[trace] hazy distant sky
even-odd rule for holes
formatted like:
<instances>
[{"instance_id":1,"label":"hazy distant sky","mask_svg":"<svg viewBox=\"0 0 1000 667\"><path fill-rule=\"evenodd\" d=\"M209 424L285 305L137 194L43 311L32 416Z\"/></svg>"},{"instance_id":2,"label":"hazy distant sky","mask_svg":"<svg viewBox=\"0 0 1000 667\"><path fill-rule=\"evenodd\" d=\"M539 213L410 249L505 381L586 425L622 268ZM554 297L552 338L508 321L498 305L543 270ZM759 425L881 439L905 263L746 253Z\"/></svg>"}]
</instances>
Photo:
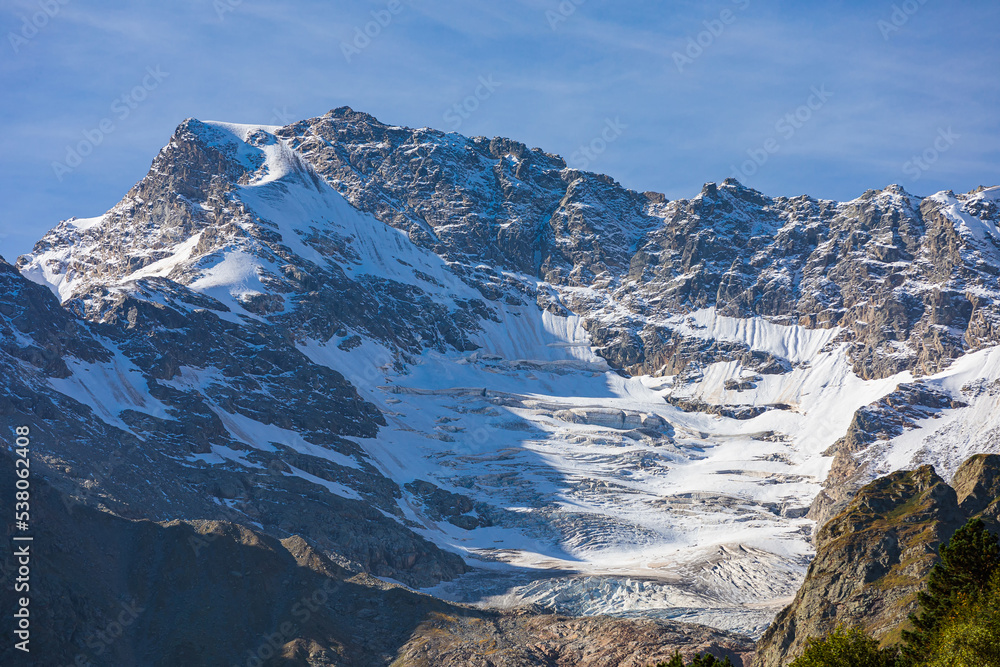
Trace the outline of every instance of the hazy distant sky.
<instances>
[{"instance_id":1,"label":"hazy distant sky","mask_svg":"<svg viewBox=\"0 0 1000 667\"><path fill-rule=\"evenodd\" d=\"M827 1L720 0L713 2L631 2L619 0L390 0L340 2L221 0L151 2L86 0L0 0L2 102L0 253L11 261L62 218L98 216L115 203L145 172L178 123L187 117L279 125L347 105L392 124L455 130L467 135L508 136L608 174L633 189L662 191L672 198L697 195L703 183L734 175L769 195L802 195L843 200L894 182L919 195L1000 183L1000 2L990 0ZM598 141L609 122L618 125L609 142ZM69 149L82 145L88 155L75 159ZM579 152L592 143L600 154Z\"/></svg>"}]
</instances>

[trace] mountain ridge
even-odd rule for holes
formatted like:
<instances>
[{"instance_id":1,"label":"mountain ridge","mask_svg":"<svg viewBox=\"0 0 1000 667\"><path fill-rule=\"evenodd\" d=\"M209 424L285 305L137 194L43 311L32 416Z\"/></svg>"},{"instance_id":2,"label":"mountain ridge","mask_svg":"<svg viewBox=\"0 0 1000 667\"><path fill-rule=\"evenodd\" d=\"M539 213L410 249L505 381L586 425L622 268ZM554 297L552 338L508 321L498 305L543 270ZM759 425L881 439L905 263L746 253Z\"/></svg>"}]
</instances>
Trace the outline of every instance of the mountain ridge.
<instances>
[{"instance_id":1,"label":"mountain ridge","mask_svg":"<svg viewBox=\"0 0 1000 667\"><path fill-rule=\"evenodd\" d=\"M942 432L996 422L995 395L985 386L997 377L998 188L918 198L892 186L848 202L766 196L728 179L685 201L624 189L610 177L568 169L562 159L506 138L485 139L384 125L368 115L342 109L280 128L186 120L144 176L104 217L62 222L17 263L9 310L35 281L54 293L45 308L55 328L80 327L83 352L5 318L12 346L2 368L10 377L26 373L33 383L8 415L53 430L45 400L72 407L40 448L55 485L135 519L210 518L249 523L280 539L296 533L347 569L388 578L456 600L503 604L539 601L566 613L651 613L759 634L806 571L813 522L804 516L822 489L828 495L811 516L837 511L865 481L915 461L940 464L996 445L985 427L949 448ZM930 404L903 410L899 398L913 395ZM830 455L842 447L838 474L829 478Z\"/></svg>"}]
</instances>

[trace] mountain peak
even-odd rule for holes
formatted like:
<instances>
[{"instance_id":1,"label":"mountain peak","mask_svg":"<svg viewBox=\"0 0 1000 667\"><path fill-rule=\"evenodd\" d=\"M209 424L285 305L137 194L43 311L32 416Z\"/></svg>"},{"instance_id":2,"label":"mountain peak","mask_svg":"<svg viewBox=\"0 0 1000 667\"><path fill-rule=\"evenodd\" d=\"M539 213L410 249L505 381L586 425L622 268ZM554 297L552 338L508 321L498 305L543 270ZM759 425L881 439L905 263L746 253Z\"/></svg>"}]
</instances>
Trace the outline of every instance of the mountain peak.
<instances>
[{"instance_id":1,"label":"mountain peak","mask_svg":"<svg viewBox=\"0 0 1000 667\"><path fill-rule=\"evenodd\" d=\"M332 109L322 117L333 119L367 123L368 124L384 126L376 117L365 112L356 111L349 106L343 106Z\"/></svg>"}]
</instances>

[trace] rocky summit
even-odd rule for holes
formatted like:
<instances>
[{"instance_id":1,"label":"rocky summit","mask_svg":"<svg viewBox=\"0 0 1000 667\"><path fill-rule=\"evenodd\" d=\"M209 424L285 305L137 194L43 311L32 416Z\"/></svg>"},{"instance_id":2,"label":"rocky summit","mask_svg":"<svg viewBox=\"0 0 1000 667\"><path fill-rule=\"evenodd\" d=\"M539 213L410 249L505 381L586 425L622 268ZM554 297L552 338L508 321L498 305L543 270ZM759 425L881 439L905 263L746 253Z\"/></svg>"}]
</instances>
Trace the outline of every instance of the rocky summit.
<instances>
[{"instance_id":1,"label":"rocky summit","mask_svg":"<svg viewBox=\"0 0 1000 667\"><path fill-rule=\"evenodd\" d=\"M8 390L0 399L4 424L31 427L34 473L73 503L132 521L206 521L245 546L247 530L280 555L279 540L295 539L342 573L434 595L442 604L544 610L561 615L517 622L517 612L482 620L479 638L515 650L530 625L551 664L574 664L573 651L604 651L607 661L641 659L623 649L576 644L611 616L695 623L758 637L796 592L815 553L814 528L848 509L861 488L881 476L932 465L940 479L911 479L919 488L942 488L971 454L1000 452L1000 186L916 196L893 184L847 202L767 196L728 178L683 201L628 190L608 176L571 169L560 157L518 142L387 125L366 114L344 108L282 127L185 120L155 158L147 175L102 217L62 221L13 264L0 260L0 372ZM467 649L442 638L474 622L441 607L402 652L409 664L470 664ZM648 626L634 625L626 641L643 643ZM725 634L734 657L746 645ZM991 493L972 485L968 498Z\"/></svg>"}]
</instances>

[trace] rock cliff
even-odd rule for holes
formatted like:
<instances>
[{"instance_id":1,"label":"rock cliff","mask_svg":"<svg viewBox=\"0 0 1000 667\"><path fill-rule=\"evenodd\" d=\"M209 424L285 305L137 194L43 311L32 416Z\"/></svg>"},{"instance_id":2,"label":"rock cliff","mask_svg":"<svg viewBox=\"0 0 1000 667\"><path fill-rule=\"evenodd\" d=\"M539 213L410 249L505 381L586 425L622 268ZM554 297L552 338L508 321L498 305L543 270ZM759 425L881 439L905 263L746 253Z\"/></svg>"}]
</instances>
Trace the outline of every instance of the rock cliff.
<instances>
[{"instance_id":1,"label":"rock cliff","mask_svg":"<svg viewBox=\"0 0 1000 667\"><path fill-rule=\"evenodd\" d=\"M962 463L949 486L929 465L913 471L899 471L864 486L841 513L822 526L817 537L817 553L793 602L781 612L758 643L754 666L775 667L786 665L803 652L808 638L825 636L840 626L861 627L886 644L898 643L909 614L917 610L916 592L922 590L927 575L937 559L938 548L959 527L974 516L983 517L997 530L997 507L1000 502L1000 455L977 455Z\"/></svg>"}]
</instances>

